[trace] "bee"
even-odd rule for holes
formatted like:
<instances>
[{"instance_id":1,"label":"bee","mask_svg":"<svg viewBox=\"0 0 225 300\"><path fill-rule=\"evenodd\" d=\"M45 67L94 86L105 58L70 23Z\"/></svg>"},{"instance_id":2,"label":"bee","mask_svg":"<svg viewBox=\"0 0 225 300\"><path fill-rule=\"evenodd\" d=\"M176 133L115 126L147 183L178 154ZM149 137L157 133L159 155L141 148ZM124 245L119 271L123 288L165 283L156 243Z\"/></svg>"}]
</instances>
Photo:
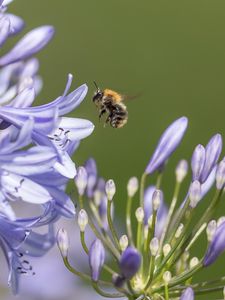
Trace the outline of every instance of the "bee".
<instances>
[{"instance_id":1,"label":"bee","mask_svg":"<svg viewBox=\"0 0 225 300\"><path fill-rule=\"evenodd\" d=\"M95 81L94 83L97 89L93 97L93 101L96 105L99 110L99 121L103 115L107 114L106 122L104 123L108 123L114 128L120 128L124 126L127 122L128 120L128 112L126 107L123 102L125 98L124 96L120 94L115 91L108 89L101 90L97 85Z\"/></svg>"}]
</instances>

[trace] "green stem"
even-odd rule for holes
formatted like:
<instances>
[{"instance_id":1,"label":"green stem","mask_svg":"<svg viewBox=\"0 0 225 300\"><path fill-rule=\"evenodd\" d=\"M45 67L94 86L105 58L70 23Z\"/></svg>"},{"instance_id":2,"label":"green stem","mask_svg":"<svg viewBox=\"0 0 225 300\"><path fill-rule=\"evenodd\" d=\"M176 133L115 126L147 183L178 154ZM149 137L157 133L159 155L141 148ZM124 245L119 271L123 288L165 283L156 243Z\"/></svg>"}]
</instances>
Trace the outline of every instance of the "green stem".
<instances>
[{"instance_id":1,"label":"green stem","mask_svg":"<svg viewBox=\"0 0 225 300\"><path fill-rule=\"evenodd\" d=\"M136 245L138 250L141 251L142 243L142 222L138 222L137 234L137 238Z\"/></svg>"},{"instance_id":2,"label":"green stem","mask_svg":"<svg viewBox=\"0 0 225 300\"><path fill-rule=\"evenodd\" d=\"M82 246L86 254L90 253L89 252L89 250L86 244L85 239L85 233L81 231L80 232L80 238Z\"/></svg>"},{"instance_id":3,"label":"green stem","mask_svg":"<svg viewBox=\"0 0 225 300\"><path fill-rule=\"evenodd\" d=\"M88 223L96 237L101 240L104 245L109 251L117 261L118 261L120 257L119 253L116 252L114 248L114 246L112 249L111 245L106 238L101 235L96 228L93 222L89 216L88 221Z\"/></svg>"},{"instance_id":4,"label":"green stem","mask_svg":"<svg viewBox=\"0 0 225 300\"><path fill-rule=\"evenodd\" d=\"M160 187L161 185L163 172L159 172L158 177L157 175L156 185L156 189L160 189Z\"/></svg>"},{"instance_id":5,"label":"green stem","mask_svg":"<svg viewBox=\"0 0 225 300\"><path fill-rule=\"evenodd\" d=\"M129 196L127 200L126 213L126 225L128 238L131 244L134 244L133 241L132 229L131 222L131 214L132 198L130 197Z\"/></svg>"},{"instance_id":6,"label":"green stem","mask_svg":"<svg viewBox=\"0 0 225 300\"><path fill-rule=\"evenodd\" d=\"M84 280L86 280L90 282L92 281L90 276L86 274L82 273L78 271L73 267L70 264L67 257L64 257L63 260L64 264L66 267L70 272ZM99 283L109 286L113 286L112 283L104 281L99 281Z\"/></svg>"},{"instance_id":7,"label":"green stem","mask_svg":"<svg viewBox=\"0 0 225 300\"><path fill-rule=\"evenodd\" d=\"M170 288L180 284L183 283L190 278L203 267L202 263L202 259L195 267L190 270L184 272L178 276L177 276L169 282L168 287ZM162 291L164 286L162 286L155 289L154 292L157 292Z\"/></svg>"},{"instance_id":8,"label":"green stem","mask_svg":"<svg viewBox=\"0 0 225 300\"><path fill-rule=\"evenodd\" d=\"M165 294L165 300L169 300L169 293L168 284L165 284L165 292L164 290Z\"/></svg>"},{"instance_id":9,"label":"green stem","mask_svg":"<svg viewBox=\"0 0 225 300\"><path fill-rule=\"evenodd\" d=\"M147 177L147 173L144 172L142 175L140 183L140 207L143 207L144 197L144 192L145 182Z\"/></svg>"},{"instance_id":10,"label":"green stem","mask_svg":"<svg viewBox=\"0 0 225 300\"><path fill-rule=\"evenodd\" d=\"M109 236L105 230L103 225L102 222L101 218L97 209L96 208L96 207L91 201L90 204L89 203L92 212L95 218L100 229L102 234L113 252L119 257L120 255L119 251L117 249L114 245L112 241Z\"/></svg>"},{"instance_id":11,"label":"green stem","mask_svg":"<svg viewBox=\"0 0 225 300\"><path fill-rule=\"evenodd\" d=\"M78 198L80 209L80 210L83 209L84 205L83 207L83 199L82 195L79 195Z\"/></svg>"},{"instance_id":12,"label":"green stem","mask_svg":"<svg viewBox=\"0 0 225 300\"><path fill-rule=\"evenodd\" d=\"M116 230L115 229L112 221L111 214L111 209L112 201L108 199L107 204L107 218L109 226L112 236L113 239L116 246L119 251L120 251L120 246L119 241Z\"/></svg>"},{"instance_id":13,"label":"green stem","mask_svg":"<svg viewBox=\"0 0 225 300\"><path fill-rule=\"evenodd\" d=\"M161 253L165 237L166 237L168 232L169 226L170 225L172 216L176 205L180 189L181 184L178 182L176 182L173 198L172 200L168 214L168 215L165 226L164 227L163 233L162 233L160 241L160 246L159 253Z\"/></svg>"},{"instance_id":14,"label":"green stem","mask_svg":"<svg viewBox=\"0 0 225 300\"><path fill-rule=\"evenodd\" d=\"M155 265L155 256L151 256L149 268L149 274L147 282L144 289L145 290L147 291L150 286L151 282L152 282L153 276Z\"/></svg>"},{"instance_id":15,"label":"green stem","mask_svg":"<svg viewBox=\"0 0 225 300\"><path fill-rule=\"evenodd\" d=\"M123 298L124 296L123 294L115 293L108 293L100 289L100 287L99 287L97 282L93 281L92 280L92 285L96 292L100 295L107 298Z\"/></svg>"}]
</instances>

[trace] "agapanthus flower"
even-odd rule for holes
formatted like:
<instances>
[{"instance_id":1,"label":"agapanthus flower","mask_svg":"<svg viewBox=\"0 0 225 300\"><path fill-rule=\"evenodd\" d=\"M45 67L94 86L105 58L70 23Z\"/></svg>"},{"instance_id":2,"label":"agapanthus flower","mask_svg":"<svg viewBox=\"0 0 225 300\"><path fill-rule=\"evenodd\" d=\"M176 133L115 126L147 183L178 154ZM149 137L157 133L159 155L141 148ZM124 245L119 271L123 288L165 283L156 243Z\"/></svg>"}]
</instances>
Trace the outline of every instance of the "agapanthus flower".
<instances>
[{"instance_id":1,"label":"agapanthus flower","mask_svg":"<svg viewBox=\"0 0 225 300\"><path fill-rule=\"evenodd\" d=\"M192 178L187 186L186 197L182 197L180 191L183 182L187 180L188 164L186 160L179 161L174 173L175 183L173 197L168 209L164 203L163 196L163 176L167 168L165 163L180 142L186 129L187 119L183 117L174 122L163 134L151 160L140 181L140 186L137 179L128 180L127 191L127 204L125 220L126 232L117 230L115 224L116 220L112 220L111 208L115 197L119 200L116 191L116 185L113 179L105 181L98 177L96 165L92 158L85 165L87 173L86 182L86 193L80 193L79 206L81 215L85 210L85 226L80 226L80 236L81 244L88 257L92 254L86 244L85 235L88 226L107 253L107 261L101 260L101 251L96 251L96 255L91 266L90 275L79 270L75 266L70 264L69 253L64 259L65 266L75 274L90 282L97 293L104 297L113 298L123 298L140 300L149 299L157 300L162 299L193 299L201 294L207 294L218 290L222 295L225 282L224 277L203 282L194 282L195 274L214 262L225 249L224 237L225 235L224 216L217 221L212 218L222 199L225 182L224 159L217 166L222 147L222 140L219 134L214 135L205 148L199 145L195 148L191 163ZM201 200L206 202L209 189L214 187L215 192L206 209L197 221L194 216ZM205 246L200 241L202 251L200 257L196 257L193 248L205 231L208 242ZM155 184L151 176L152 185L146 187L146 177L151 174L155 170L159 170L158 177ZM106 199L105 215L108 227L104 226L99 208ZM139 205L135 212L133 207L139 185ZM105 270L112 279L105 281L100 272L101 268ZM95 262L97 275L93 277L93 268ZM78 223L82 225L83 221L78 218ZM178 133L174 136L174 127ZM88 187L88 178L91 178L90 184ZM131 217L136 215L136 221ZM99 189L99 180L101 184Z\"/></svg>"},{"instance_id":2,"label":"agapanthus flower","mask_svg":"<svg viewBox=\"0 0 225 300\"><path fill-rule=\"evenodd\" d=\"M42 87L42 80L38 74L39 62L33 56L45 47L54 36L54 26L46 25L34 29L27 33L7 52L1 52L0 61L0 188L0 246L3 251L9 267L9 283L14 293L18 292L20 274L33 274L32 268L27 258L43 256L55 243L54 223L62 216L69 217L75 217L75 207L70 197L65 191L68 180L76 176L76 167L71 157L79 144L80 140L91 134L94 128L93 124L89 120L65 117L64 115L74 110L83 100L87 92L87 86L84 84L70 92L73 76L69 74L65 89L61 95L49 103L37 106L32 106L35 99ZM0 48L4 45L10 37L19 33L24 28L24 23L21 18L11 14L7 11L10 0L0 0ZM37 215L24 218L18 218L16 209L14 207L15 203L34 203L39 211ZM48 233L42 234L35 230L40 227Z\"/></svg>"}]
</instances>

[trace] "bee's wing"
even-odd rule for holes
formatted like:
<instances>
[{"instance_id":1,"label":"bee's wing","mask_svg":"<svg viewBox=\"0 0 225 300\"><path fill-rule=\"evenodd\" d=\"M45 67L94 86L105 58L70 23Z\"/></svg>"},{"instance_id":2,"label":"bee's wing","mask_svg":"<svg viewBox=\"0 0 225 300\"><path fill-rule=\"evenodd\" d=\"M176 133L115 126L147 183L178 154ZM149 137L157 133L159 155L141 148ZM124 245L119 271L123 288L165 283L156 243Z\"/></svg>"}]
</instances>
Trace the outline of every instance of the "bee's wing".
<instances>
[{"instance_id":1,"label":"bee's wing","mask_svg":"<svg viewBox=\"0 0 225 300\"><path fill-rule=\"evenodd\" d=\"M125 100L126 102L132 100L134 100L140 97L141 95L142 97L142 93L140 92L134 95L125 95L123 94L121 95L124 102Z\"/></svg>"}]
</instances>

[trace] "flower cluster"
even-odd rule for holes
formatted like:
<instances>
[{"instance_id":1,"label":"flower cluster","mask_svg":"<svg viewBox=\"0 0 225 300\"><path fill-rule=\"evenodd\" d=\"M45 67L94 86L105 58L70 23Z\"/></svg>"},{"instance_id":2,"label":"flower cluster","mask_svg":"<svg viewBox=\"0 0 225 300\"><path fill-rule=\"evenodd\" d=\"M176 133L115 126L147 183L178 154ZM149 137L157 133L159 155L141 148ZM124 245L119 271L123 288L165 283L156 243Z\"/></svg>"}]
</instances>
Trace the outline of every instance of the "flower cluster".
<instances>
[{"instance_id":1,"label":"flower cluster","mask_svg":"<svg viewBox=\"0 0 225 300\"><path fill-rule=\"evenodd\" d=\"M65 265L69 271L90 282L98 294L108 298L114 298L166 300L172 299L193 300L197 295L206 294L208 299L210 293L217 291L223 292L225 281L224 277L204 282L193 283L194 275L214 263L217 258L225 249L225 217L221 217L217 220L213 219L223 194L225 183L225 159L219 160L222 149L222 139L220 134L216 134L211 138L206 146L198 145L194 149L190 163L192 176L185 197L182 197L180 190L188 172L188 161L182 160L178 163L175 172L175 183L173 196L169 208L165 205L163 190L163 176L166 171L166 163L181 141L187 128L188 122L187 117L182 117L172 123L162 135L156 148L139 182L135 176L130 179L127 186L126 233L116 230L117 223L113 219L113 203L116 198L116 186L113 180L106 181L98 176L95 161L90 158L83 167L79 167L75 182L79 196L79 210L77 220L80 230L80 239L90 267L90 275L79 271L70 263L68 254L69 246L69 238L66 231L62 229L58 232L58 246L61 252ZM196 222L195 215L200 202L214 188L214 195L205 211ZM193 254L193 247L205 232L207 241L200 258ZM85 233L88 225L95 235L95 239L90 246L86 244ZM154 173L158 174L156 183L148 186L147 179ZM137 194L139 199L139 206L134 213L134 201ZM106 274L100 279L101 271ZM133 214L137 218L134 223Z\"/></svg>"},{"instance_id":2,"label":"flower cluster","mask_svg":"<svg viewBox=\"0 0 225 300\"><path fill-rule=\"evenodd\" d=\"M69 93L73 76L69 74L64 92L52 102L39 106L31 106L42 87L42 80L38 74L39 64L38 60L33 56L48 44L54 34L53 26L46 25L34 29L21 38L12 49L0 56L0 225L0 245L6 258L9 269L9 284L15 294L18 290L19 278L21 274L34 273L27 257L38 257L46 253L55 243L54 222L62 216L69 217L74 217L75 211L73 203L70 198L65 192L67 181L75 176L77 172L71 157L79 144L80 140L90 135L94 127L90 121L82 119L63 117L68 113L75 109L83 100L87 92L87 86L84 84L76 89ZM21 32L24 26L24 21L18 16L8 13L8 4L13 0L0 0L0 47L3 54L5 42L15 35ZM22 201L35 204L39 211L38 215L18 219L13 203ZM35 229L45 226L46 230L45 234L38 233Z\"/></svg>"}]
</instances>

